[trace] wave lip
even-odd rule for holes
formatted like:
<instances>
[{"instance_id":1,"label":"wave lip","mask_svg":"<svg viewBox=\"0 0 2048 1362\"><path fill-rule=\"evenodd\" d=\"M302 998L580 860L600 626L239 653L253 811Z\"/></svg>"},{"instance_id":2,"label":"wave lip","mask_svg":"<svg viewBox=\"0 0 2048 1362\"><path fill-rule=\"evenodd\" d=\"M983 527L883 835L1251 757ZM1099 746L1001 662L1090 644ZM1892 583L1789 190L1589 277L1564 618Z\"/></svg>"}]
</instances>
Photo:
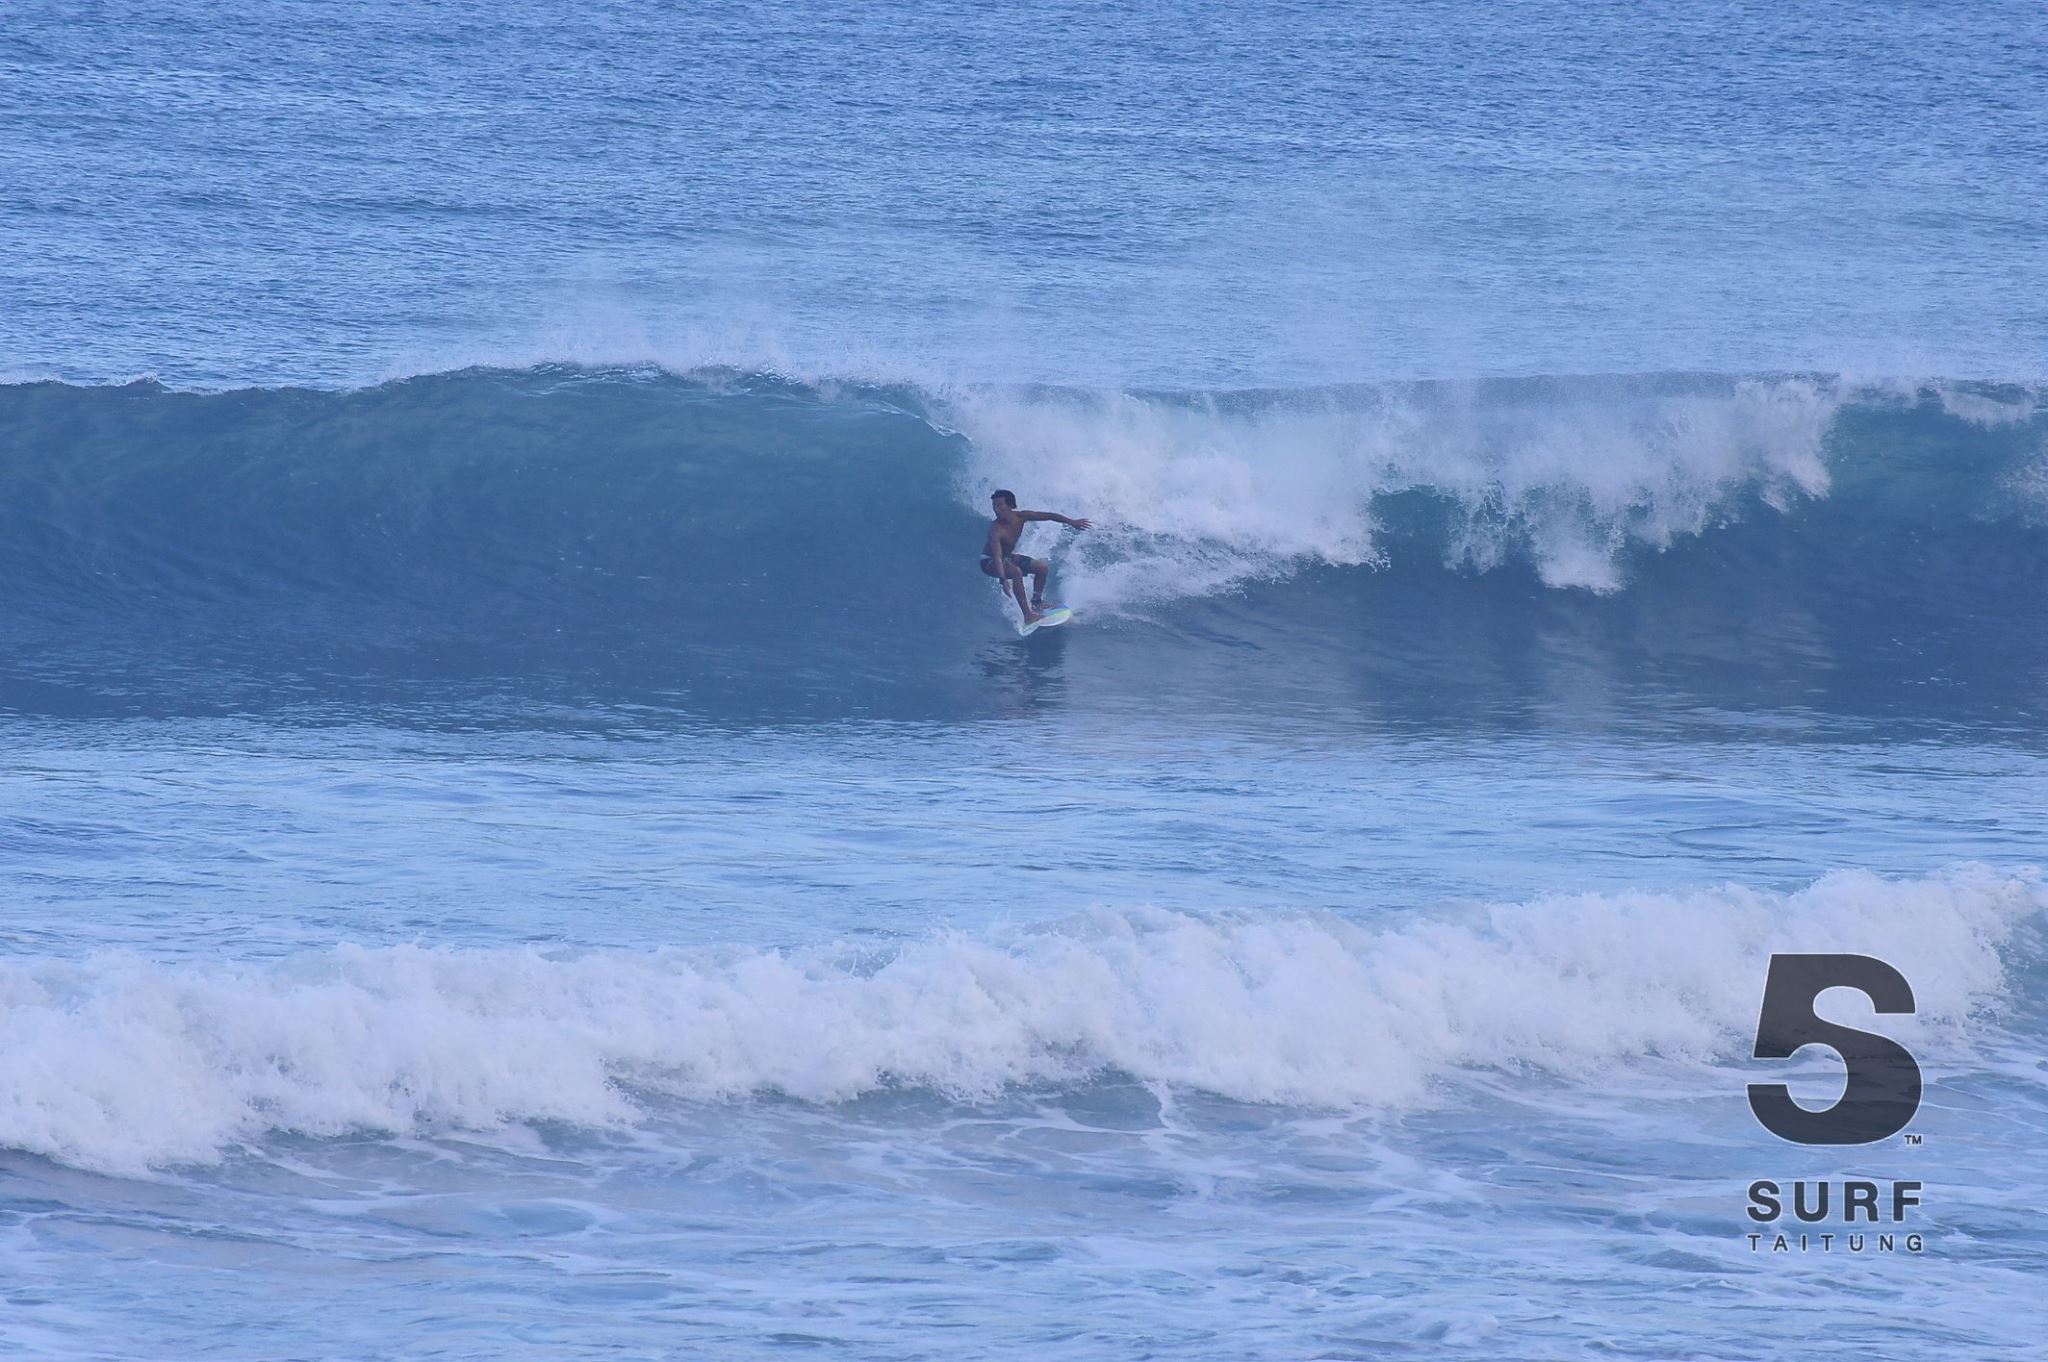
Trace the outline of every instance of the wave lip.
<instances>
[{"instance_id":1,"label":"wave lip","mask_svg":"<svg viewBox=\"0 0 2048 1362\"><path fill-rule=\"evenodd\" d=\"M730 1101L770 1092L822 1104L907 1085L970 1101L1015 1085L1071 1085L1108 1072L1257 1103L1396 1111L1442 1100L1461 1073L1523 1069L1569 1084L1641 1058L1705 1064L1746 1054L1767 955L1784 950L1860 950L1901 963L1919 997L1911 1043L1961 1062L1984 1035L1984 1010L2005 1000L2007 961L2048 906L2042 873L1967 865L1913 880L1839 871L1793 893L1727 887L1688 894L1567 895L1378 928L1328 916L1099 911L1040 929L912 940L890 951L608 951L562 957L528 950L345 947L271 964L165 965L124 957L0 964L0 1145L114 1175L213 1160L275 1132L412 1134L540 1121L630 1127L661 1100Z\"/></svg>"}]
</instances>

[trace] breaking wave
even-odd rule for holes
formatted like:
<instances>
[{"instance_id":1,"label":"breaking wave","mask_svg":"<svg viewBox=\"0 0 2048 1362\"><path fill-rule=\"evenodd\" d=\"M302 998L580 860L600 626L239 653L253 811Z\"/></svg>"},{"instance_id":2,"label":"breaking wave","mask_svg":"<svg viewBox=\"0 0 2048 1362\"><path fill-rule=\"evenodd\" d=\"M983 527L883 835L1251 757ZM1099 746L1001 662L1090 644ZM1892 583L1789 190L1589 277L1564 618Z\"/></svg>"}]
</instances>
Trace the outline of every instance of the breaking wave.
<instances>
[{"instance_id":1,"label":"breaking wave","mask_svg":"<svg viewBox=\"0 0 2048 1362\"><path fill-rule=\"evenodd\" d=\"M1963 1062L1995 1041L2010 969L2037 961L2048 887L2037 872L1969 865L1915 880L1839 871L1791 894L1729 887L1683 894L1580 895L1484 906L1375 927L1328 915L1193 916L1164 910L1101 911L1038 928L786 953L742 948L558 954L531 950L348 946L274 962L156 963L124 956L0 963L0 1145L111 1173L211 1160L277 1132L417 1134L553 1120L600 1128L634 1127L666 1101L733 1101L768 1094L830 1104L893 1086L969 1102L1017 1085L1063 1087L1110 1074L1257 1103L1397 1112L1440 1100L1461 1075L1511 1071L1575 1084L1636 1060L1710 1064L1748 1054L1765 960L1772 951L1855 950L1912 962L1919 1015L1891 1029L1928 1057Z\"/></svg>"},{"instance_id":2,"label":"breaking wave","mask_svg":"<svg viewBox=\"0 0 2048 1362\"><path fill-rule=\"evenodd\" d=\"M1025 548L1055 558L1059 590L1131 677L1205 671L1189 653L1224 641L1275 666L1454 685L1564 645L1615 671L1666 669L1705 693L1767 670L1795 689L1847 675L1955 685L1983 675L2027 687L2043 668L2042 630L2017 628L2048 568L2048 400L2029 386L1864 384L1813 376L1534 379L1191 394L797 383L759 374L551 368L437 374L349 392L270 388L210 393L36 382L0 387L0 574L13 640L0 702L33 708L51 695L187 693L236 675L305 691L340 676L558 676L659 690L699 713L911 714L966 706L979 651L1004 638L1002 603L974 566L990 486L1097 522L1081 537L1034 526Z\"/></svg>"}]
</instances>

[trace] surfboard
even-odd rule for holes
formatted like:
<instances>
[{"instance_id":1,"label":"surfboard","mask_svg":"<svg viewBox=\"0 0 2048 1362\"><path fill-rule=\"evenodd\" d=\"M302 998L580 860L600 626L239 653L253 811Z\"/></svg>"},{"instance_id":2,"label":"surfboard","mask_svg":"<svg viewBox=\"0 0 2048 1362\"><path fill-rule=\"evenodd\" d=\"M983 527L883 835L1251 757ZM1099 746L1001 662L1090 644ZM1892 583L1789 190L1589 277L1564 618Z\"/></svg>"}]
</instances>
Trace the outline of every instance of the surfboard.
<instances>
[{"instance_id":1,"label":"surfboard","mask_svg":"<svg viewBox=\"0 0 2048 1362\"><path fill-rule=\"evenodd\" d=\"M1071 609L1064 606L1058 606L1046 612L1038 621L1029 624L1019 623L1016 630L1020 636L1028 636L1040 628L1053 627L1067 623L1072 617Z\"/></svg>"}]
</instances>

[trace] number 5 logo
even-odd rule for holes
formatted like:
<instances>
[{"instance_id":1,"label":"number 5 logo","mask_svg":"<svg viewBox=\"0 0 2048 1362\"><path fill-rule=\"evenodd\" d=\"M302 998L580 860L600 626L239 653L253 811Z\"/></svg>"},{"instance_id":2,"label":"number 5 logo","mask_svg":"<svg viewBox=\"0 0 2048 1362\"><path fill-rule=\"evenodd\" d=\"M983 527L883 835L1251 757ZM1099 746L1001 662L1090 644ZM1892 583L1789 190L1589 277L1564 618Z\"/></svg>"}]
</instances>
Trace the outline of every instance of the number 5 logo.
<instances>
[{"instance_id":1,"label":"number 5 logo","mask_svg":"<svg viewBox=\"0 0 2048 1362\"><path fill-rule=\"evenodd\" d=\"M1863 1144L1883 1140L1903 1130L1916 1114L1922 1094L1922 1076L1917 1062L1905 1048L1887 1037L1824 1021L1813 1010L1820 993L1832 987L1849 987L1867 994L1880 1014L1913 1014L1916 1006L1910 985L1894 967L1873 957L1849 954L1774 954L1770 960L1753 1054L1757 1059L1786 1059L1808 1043L1828 1046L1838 1053L1847 1067L1847 1085L1838 1103L1818 1111L1796 1105L1784 1083L1750 1083L1747 1091L1751 1111L1768 1130L1786 1140L1809 1145Z\"/></svg>"}]
</instances>

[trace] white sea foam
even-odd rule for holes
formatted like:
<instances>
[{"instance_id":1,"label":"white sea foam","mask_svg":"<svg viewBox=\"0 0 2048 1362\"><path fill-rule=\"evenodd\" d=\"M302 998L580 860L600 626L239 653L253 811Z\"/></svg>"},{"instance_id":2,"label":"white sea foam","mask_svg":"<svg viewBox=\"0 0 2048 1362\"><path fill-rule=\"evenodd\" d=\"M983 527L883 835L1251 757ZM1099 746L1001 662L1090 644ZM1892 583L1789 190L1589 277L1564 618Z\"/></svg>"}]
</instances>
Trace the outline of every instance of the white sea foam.
<instances>
[{"instance_id":1,"label":"white sea foam","mask_svg":"<svg viewBox=\"0 0 2048 1362\"><path fill-rule=\"evenodd\" d=\"M1623 555L1632 546L1662 549L1756 499L1781 509L1829 490L1822 446L1846 392L1833 382L1786 378L1743 381L1715 391L1679 390L1660 380L1583 380L1531 390L1442 385L1349 389L1239 406L1128 394L962 392L948 399L947 418L973 440L977 452L960 477L961 497L979 510L992 486L1012 486L1031 504L1090 515L1100 528L1077 546L1064 571L1066 597L1096 610L1211 593L1313 564L1358 565L1385 559L1376 503L1391 495L1418 491L1444 500L1451 515L1450 566L1488 569L1521 554L1551 586L1613 591L1623 586Z\"/></svg>"},{"instance_id":2,"label":"white sea foam","mask_svg":"<svg viewBox=\"0 0 2048 1362\"><path fill-rule=\"evenodd\" d=\"M637 1122L651 1096L718 1100L774 1091L825 1104L897 1083L967 1097L1019 1083L1061 1083L1106 1070L1257 1102L1395 1109L1429 1101L1461 1071L1534 1068L1567 1082L1644 1055L1686 1063L1740 1055L1753 1028L1766 956L1776 950L1862 951L1896 962L1917 990L1922 1035L1968 1045L1973 1012L2000 999L2010 938L2048 906L2048 885L2037 871L1965 866L1915 880L1843 871L1790 895L1729 887L1689 894L1556 897L1375 926L1318 915L1191 916L1163 910L1101 911L1041 929L917 940L881 957L852 951L599 952L564 958L526 950L343 947L286 961L198 966L109 957L0 964L0 1145L111 1173L210 1159L267 1133L422 1132L551 1119L611 1128Z\"/></svg>"}]
</instances>

